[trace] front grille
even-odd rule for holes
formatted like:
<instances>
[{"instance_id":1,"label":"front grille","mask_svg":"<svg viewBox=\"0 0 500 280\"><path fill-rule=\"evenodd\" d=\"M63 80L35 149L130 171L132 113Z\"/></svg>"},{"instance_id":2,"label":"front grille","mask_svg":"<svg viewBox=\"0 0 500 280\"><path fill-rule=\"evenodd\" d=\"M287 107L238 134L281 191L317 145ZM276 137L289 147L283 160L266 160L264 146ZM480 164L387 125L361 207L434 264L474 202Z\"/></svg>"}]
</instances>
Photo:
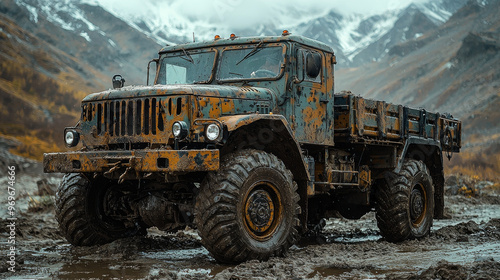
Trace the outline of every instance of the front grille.
<instances>
[{"instance_id":1,"label":"front grille","mask_svg":"<svg viewBox=\"0 0 500 280\"><path fill-rule=\"evenodd\" d=\"M104 135L107 133L111 136L116 136L155 135L159 132L165 130L164 113L170 113L170 110L164 110L164 106L159 98L142 98L137 99L114 101L102 101L83 104L83 108L82 120L90 122L94 120L96 123L96 131L98 135Z\"/></svg>"}]
</instances>

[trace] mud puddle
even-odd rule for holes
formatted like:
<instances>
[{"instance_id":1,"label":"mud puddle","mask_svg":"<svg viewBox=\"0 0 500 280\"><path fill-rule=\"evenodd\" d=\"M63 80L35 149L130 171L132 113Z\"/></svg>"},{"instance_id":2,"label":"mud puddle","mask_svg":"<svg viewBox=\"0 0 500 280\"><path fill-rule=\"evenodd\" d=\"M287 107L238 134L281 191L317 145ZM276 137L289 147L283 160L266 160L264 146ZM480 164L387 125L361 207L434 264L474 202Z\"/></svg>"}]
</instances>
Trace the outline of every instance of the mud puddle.
<instances>
[{"instance_id":1,"label":"mud puddle","mask_svg":"<svg viewBox=\"0 0 500 280\"><path fill-rule=\"evenodd\" d=\"M19 255L24 257L22 264L18 265L19 273L11 274L9 279L26 279L27 275L31 279L145 279L149 277L158 277L158 279L171 279L183 278L184 276L195 277L202 279L211 278L228 267L217 263L201 245L195 239L191 240L186 239L180 240L174 236L165 236L161 238L150 236L138 238L138 237L123 239L102 246L84 247L74 247L61 240L51 244L44 244L40 242L26 242L20 246L33 249L20 250ZM184 249L168 248L170 242L180 242L191 248ZM163 243L162 247L157 245Z\"/></svg>"}]
</instances>

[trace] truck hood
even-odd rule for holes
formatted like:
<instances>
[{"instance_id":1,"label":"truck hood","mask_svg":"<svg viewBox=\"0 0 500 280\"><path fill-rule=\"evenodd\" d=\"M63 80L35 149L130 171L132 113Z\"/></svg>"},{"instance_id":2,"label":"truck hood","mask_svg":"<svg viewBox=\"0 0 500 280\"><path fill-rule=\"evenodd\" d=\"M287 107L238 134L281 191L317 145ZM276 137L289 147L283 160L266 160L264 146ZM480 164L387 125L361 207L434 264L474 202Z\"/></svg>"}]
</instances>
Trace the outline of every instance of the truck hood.
<instances>
[{"instance_id":1,"label":"truck hood","mask_svg":"<svg viewBox=\"0 0 500 280\"><path fill-rule=\"evenodd\" d=\"M159 96L182 95L198 95L205 96L229 98L250 99L259 100L276 101L277 97L275 93L272 90L265 88L246 86L238 87L234 86L216 85L155 85L153 86L129 86L118 89L111 89L97 93L90 94L83 99L83 102L90 102L104 100L122 99Z\"/></svg>"}]
</instances>

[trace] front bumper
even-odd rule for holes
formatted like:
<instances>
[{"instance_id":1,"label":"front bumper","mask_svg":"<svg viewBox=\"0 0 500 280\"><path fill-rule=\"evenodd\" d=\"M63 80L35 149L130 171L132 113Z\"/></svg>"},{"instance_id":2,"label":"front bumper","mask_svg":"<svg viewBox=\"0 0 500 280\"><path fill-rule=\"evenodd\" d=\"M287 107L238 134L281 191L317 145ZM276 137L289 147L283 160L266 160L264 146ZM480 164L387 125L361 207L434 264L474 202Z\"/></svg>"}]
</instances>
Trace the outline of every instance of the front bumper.
<instances>
[{"instance_id":1,"label":"front bumper","mask_svg":"<svg viewBox=\"0 0 500 280\"><path fill-rule=\"evenodd\" d=\"M44 173L72 173L95 172L106 172L116 166L125 167L129 167L137 172L184 172L207 171L215 171L219 169L219 150L161 150L107 151L73 152L44 154Z\"/></svg>"}]
</instances>

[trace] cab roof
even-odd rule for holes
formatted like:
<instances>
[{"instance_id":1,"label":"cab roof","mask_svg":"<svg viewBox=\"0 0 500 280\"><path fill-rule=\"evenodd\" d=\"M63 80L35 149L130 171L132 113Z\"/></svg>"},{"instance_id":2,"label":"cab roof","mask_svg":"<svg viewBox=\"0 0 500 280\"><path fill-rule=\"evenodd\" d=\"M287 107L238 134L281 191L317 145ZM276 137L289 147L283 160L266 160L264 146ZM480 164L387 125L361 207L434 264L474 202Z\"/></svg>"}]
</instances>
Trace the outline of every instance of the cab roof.
<instances>
[{"instance_id":1,"label":"cab roof","mask_svg":"<svg viewBox=\"0 0 500 280\"><path fill-rule=\"evenodd\" d=\"M194 49L219 46L253 44L261 42L265 43L290 42L296 42L310 47L319 49L330 53L334 53L333 49L329 46L321 42L308 38L302 36L292 35L285 35L281 36L267 36L245 37L236 37L215 39L211 41L198 42L194 42L163 47L159 52L160 54L172 51Z\"/></svg>"}]
</instances>

